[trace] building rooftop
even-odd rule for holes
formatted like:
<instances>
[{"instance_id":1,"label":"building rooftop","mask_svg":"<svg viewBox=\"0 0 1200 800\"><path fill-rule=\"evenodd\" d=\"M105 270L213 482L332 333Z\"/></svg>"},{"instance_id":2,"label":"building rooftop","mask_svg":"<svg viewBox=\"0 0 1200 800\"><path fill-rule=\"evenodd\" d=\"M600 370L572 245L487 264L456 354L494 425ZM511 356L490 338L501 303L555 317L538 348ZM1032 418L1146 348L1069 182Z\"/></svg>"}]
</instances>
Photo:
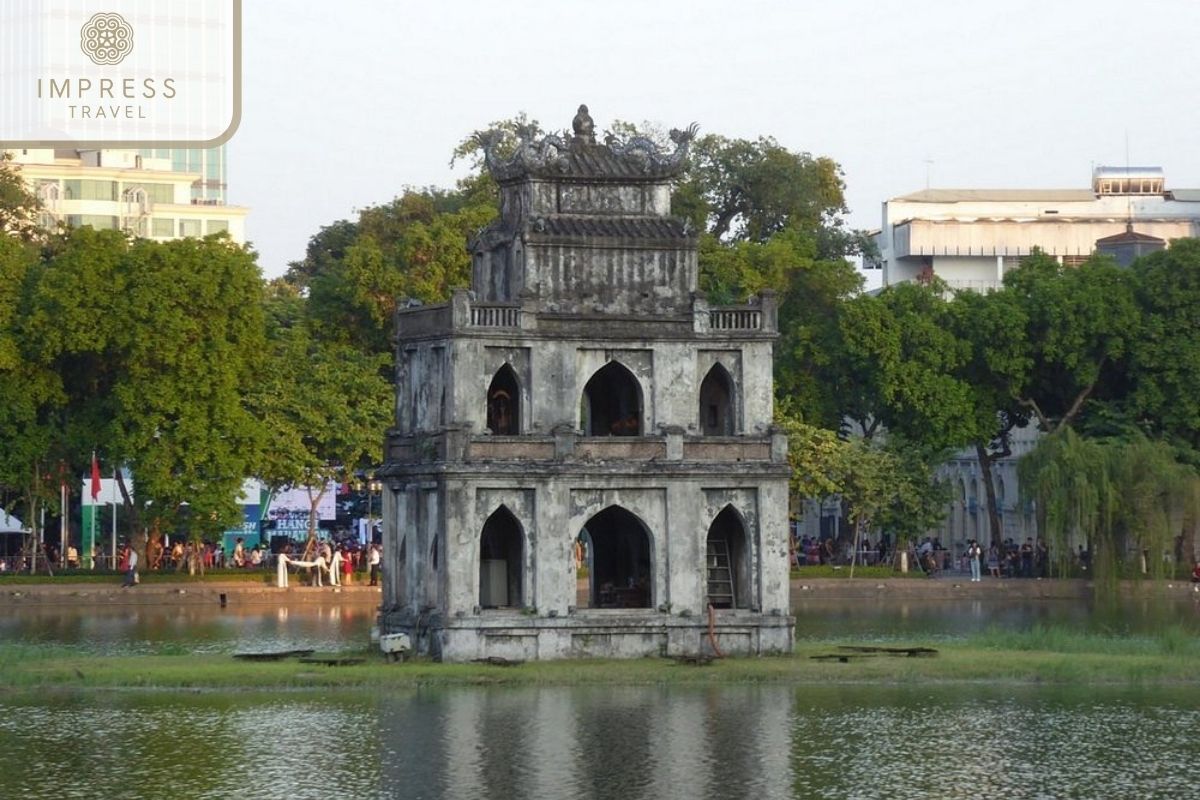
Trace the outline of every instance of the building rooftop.
<instances>
[{"instance_id":1,"label":"building rooftop","mask_svg":"<svg viewBox=\"0 0 1200 800\"><path fill-rule=\"evenodd\" d=\"M927 189L896 197L894 201L939 203L972 202L1085 202L1095 200L1095 195L1091 190L1067 189Z\"/></svg>"}]
</instances>

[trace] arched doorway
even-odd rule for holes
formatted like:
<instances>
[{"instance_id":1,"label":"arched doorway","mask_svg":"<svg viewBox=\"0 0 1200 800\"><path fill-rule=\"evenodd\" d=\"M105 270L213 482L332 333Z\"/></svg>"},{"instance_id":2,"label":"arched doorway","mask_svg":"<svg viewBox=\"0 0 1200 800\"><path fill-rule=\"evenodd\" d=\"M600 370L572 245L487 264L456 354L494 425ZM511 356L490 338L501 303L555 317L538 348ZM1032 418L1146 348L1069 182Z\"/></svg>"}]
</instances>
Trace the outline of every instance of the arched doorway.
<instances>
[{"instance_id":1,"label":"arched doorway","mask_svg":"<svg viewBox=\"0 0 1200 800\"><path fill-rule=\"evenodd\" d=\"M618 506L610 506L589 519L581 533L588 545L589 586L587 608L650 608L653 601L653 572L650 536L645 526L637 516Z\"/></svg>"},{"instance_id":2,"label":"arched doorway","mask_svg":"<svg viewBox=\"0 0 1200 800\"><path fill-rule=\"evenodd\" d=\"M702 434L708 436L731 436L734 432L734 394L732 378L722 364L718 363L711 368L701 384L699 396L699 421Z\"/></svg>"},{"instance_id":3,"label":"arched doorway","mask_svg":"<svg viewBox=\"0 0 1200 800\"><path fill-rule=\"evenodd\" d=\"M636 436L642 433L642 398L640 385L632 373L619 362L612 361L597 371L585 385L581 405L581 426L587 436Z\"/></svg>"},{"instance_id":4,"label":"arched doorway","mask_svg":"<svg viewBox=\"0 0 1200 800\"><path fill-rule=\"evenodd\" d=\"M520 433L520 391L516 376L510 365L505 363L496 373L492 380L487 393L487 428L495 435L516 435Z\"/></svg>"},{"instance_id":5,"label":"arched doorway","mask_svg":"<svg viewBox=\"0 0 1200 800\"><path fill-rule=\"evenodd\" d=\"M480 541L480 559L479 604L482 608L523 607L522 591L523 561L523 534L520 524L507 507L501 506L484 523Z\"/></svg>"},{"instance_id":6,"label":"arched doorway","mask_svg":"<svg viewBox=\"0 0 1200 800\"><path fill-rule=\"evenodd\" d=\"M752 606L750 563L745 526L742 519L732 505L725 507L717 516L709 527L706 546L707 601L715 608L748 608Z\"/></svg>"}]
</instances>

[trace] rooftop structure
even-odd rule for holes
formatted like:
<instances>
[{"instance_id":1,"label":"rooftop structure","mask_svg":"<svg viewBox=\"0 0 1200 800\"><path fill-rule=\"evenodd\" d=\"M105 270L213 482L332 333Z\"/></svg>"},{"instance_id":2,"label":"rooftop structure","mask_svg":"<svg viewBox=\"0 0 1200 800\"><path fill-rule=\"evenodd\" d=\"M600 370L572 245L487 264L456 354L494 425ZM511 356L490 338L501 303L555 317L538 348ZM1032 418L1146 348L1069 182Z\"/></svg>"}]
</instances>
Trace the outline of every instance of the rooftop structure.
<instances>
[{"instance_id":1,"label":"rooftop structure","mask_svg":"<svg viewBox=\"0 0 1200 800\"><path fill-rule=\"evenodd\" d=\"M998 286L1006 273L1037 248L1067 264L1080 263L1096 251L1099 240L1123 235L1131 224L1133 232L1164 242L1200 234L1200 190L1168 189L1162 169L1155 167L1097 167L1093 172L1091 189L927 189L884 201L882 227L875 237L881 255L874 265L883 269L883 285L933 276L943 279L951 288L985 290Z\"/></svg>"}]
</instances>

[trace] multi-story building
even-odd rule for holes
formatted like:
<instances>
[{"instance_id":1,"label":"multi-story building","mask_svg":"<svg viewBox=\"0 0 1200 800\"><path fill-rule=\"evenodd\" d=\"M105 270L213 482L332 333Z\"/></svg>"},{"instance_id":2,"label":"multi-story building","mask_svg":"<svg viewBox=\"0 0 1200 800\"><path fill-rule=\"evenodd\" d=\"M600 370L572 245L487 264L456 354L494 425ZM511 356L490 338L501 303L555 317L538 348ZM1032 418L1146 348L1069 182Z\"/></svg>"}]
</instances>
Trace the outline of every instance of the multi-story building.
<instances>
[{"instance_id":1,"label":"multi-story building","mask_svg":"<svg viewBox=\"0 0 1200 800\"><path fill-rule=\"evenodd\" d=\"M163 240L227 232L234 242L246 242L245 224L248 208L226 204L226 160L224 147L207 150L164 149L150 150L75 150L19 149L9 151L30 188L42 203L42 224L49 228L61 223L74 227L90 225L94 228L124 230L135 236Z\"/></svg>"},{"instance_id":2,"label":"multi-story building","mask_svg":"<svg viewBox=\"0 0 1200 800\"><path fill-rule=\"evenodd\" d=\"M699 654L716 645L727 652L764 653L790 650L792 641L787 560L787 438L773 427L772 359L777 330L773 296L733 307L710 307L698 294L697 235L670 213L670 187L682 170L692 131L674 132L677 150L665 154L645 140L594 142L590 117L581 109L574 138L525 139L509 159L487 147L487 167L501 188L500 218L472 240L473 292L458 291L448 305L408 308L398 314L396 425L385 442L383 630L410 634L417 649L448 660ZM576 581L579 563L586 567L586 585Z\"/></svg>"},{"instance_id":3,"label":"multi-story building","mask_svg":"<svg viewBox=\"0 0 1200 800\"><path fill-rule=\"evenodd\" d=\"M986 290L1000 286L1005 273L1016 266L1036 248L1066 264L1079 264L1099 248L1107 248L1120 259L1128 252L1137 253L1139 240L1144 251L1174 239L1200 234L1200 189L1168 189L1160 167L1127 168L1099 167L1094 170L1091 189L927 189L884 201L882 227L874 236L879 252L878 262L865 265L882 268L882 285L937 276L953 289Z\"/></svg>"}]
</instances>

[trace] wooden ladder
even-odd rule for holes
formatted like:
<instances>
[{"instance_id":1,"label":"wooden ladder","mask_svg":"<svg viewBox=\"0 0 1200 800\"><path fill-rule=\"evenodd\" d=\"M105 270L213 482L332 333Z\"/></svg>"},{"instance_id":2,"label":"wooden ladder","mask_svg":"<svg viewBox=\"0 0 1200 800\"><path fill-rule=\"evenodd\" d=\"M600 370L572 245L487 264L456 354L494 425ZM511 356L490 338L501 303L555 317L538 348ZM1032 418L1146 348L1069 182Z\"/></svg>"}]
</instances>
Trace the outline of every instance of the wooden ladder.
<instances>
[{"instance_id":1,"label":"wooden ladder","mask_svg":"<svg viewBox=\"0 0 1200 800\"><path fill-rule=\"evenodd\" d=\"M715 608L734 608L734 587L728 547L728 542L724 539L710 539L707 544L706 563L708 590L708 602Z\"/></svg>"}]
</instances>

